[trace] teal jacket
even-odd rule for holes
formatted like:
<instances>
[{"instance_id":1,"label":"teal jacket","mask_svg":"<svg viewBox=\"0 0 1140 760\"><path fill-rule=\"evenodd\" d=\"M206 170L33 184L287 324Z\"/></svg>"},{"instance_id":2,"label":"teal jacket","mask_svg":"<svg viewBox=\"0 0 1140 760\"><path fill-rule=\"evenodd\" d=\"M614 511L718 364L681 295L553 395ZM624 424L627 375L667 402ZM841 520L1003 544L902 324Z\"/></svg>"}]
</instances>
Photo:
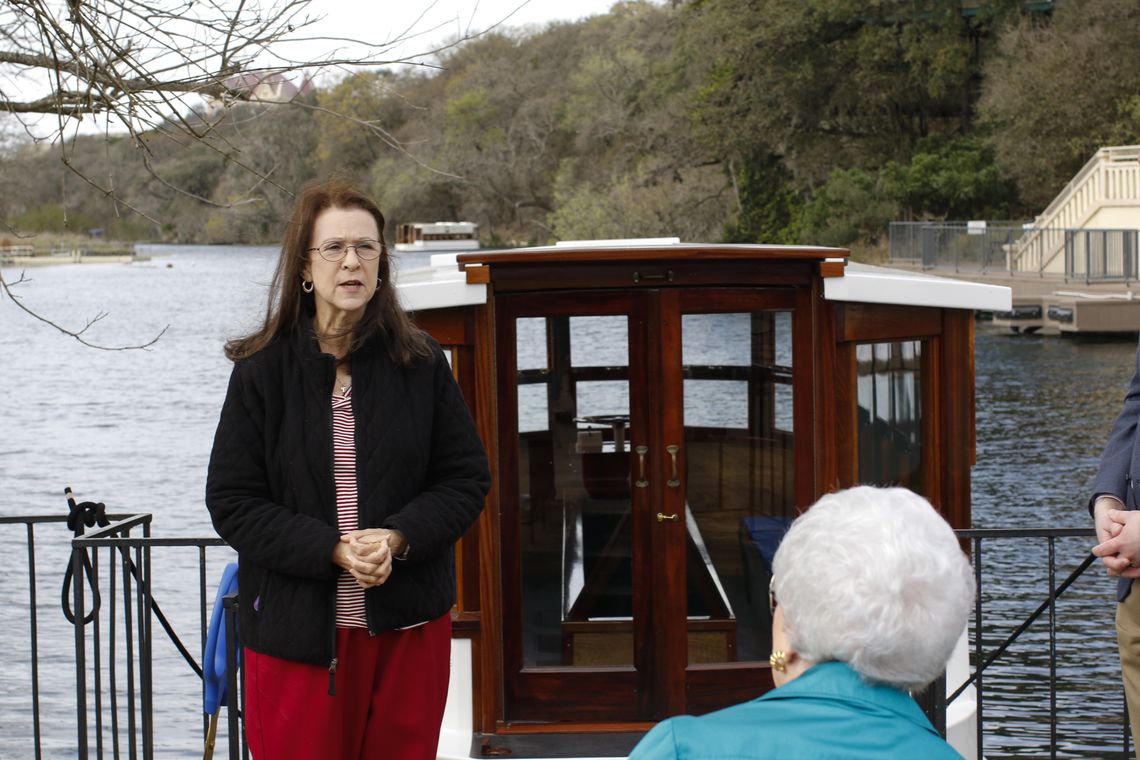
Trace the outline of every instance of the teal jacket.
<instances>
[{"instance_id":1,"label":"teal jacket","mask_svg":"<svg viewBox=\"0 0 1140 760\"><path fill-rule=\"evenodd\" d=\"M866 684L846 663L826 662L814 666L794 680L754 700L699 717L681 716L661 722L646 735L630 754L630 760L656 760L666 758L712 760L851 760L893 758L921 758L925 760L961 760L961 756L942 739L910 696L891 686Z\"/></svg>"}]
</instances>

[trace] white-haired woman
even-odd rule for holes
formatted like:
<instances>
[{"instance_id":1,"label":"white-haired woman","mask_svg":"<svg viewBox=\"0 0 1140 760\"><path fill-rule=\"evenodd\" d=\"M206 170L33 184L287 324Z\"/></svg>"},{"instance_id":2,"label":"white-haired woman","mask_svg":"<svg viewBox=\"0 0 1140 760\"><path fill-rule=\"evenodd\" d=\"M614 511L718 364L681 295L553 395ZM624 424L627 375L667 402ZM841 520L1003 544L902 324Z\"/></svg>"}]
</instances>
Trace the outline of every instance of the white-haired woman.
<instances>
[{"instance_id":1,"label":"white-haired woman","mask_svg":"<svg viewBox=\"0 0 1140 760\"><path fill-rule=\"evenodd\" d=\"M884 489L862 486L826 496L793 523L775 555L771 590L773 651L771 656L772 676L777 688L752 701L700 717L683 716L664 721L647 734L631 754L631 760L651 758L812 758L922 758L926 760L961 757L936 732L909 694L934 680L942 671L967 622L975 591L973 572L950 527L923 498L903 488Z\"/></svg>"}]
</instances>

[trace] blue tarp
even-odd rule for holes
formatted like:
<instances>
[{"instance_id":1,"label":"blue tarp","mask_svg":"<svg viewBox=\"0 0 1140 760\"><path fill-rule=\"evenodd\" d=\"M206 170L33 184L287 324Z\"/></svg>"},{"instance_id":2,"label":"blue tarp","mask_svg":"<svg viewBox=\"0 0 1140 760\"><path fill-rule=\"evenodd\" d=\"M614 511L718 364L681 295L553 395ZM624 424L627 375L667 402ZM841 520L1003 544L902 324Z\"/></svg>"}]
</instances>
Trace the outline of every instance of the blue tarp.
<instances>
[{"instance_id":1,"label":"blue tarp","mask_svg":"<svg viewBox=\"0 0 1140 760\"><path fill-rule=\"evenodd\" d=\"M221 705L227 704L227 683L225 619L223 604L224 596L238 592L237 576L238 564L234 562L227 565L224 570L218 588L208 630L205 650L203 656L204 714L214 715ZM238 657L240 663L240 646L238 647Z\"/></svg>"}]
</instances>

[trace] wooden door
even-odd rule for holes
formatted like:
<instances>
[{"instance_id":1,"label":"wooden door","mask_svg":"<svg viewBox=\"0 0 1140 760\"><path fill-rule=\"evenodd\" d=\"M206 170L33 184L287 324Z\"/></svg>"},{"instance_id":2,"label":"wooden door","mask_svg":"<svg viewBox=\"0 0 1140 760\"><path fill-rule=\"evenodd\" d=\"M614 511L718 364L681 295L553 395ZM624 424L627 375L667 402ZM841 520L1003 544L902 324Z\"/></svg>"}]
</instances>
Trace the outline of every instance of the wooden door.
<instances>
[{"instance_id":1,"label":"wooden door","mask_svg":"<svg viewBox=\"0 0 1140 760\"><path fill-rule=\"evenodd\" d=\"M625 723L651 721L682 712L705 712L760 693L768 687L765 562L770 560L771 539L794 513L794 504L810 501L811 474L796 463L810 460L810 323L794 316L803 299L795 290L659 289L638 291L528 294L498 298L496 319L501 451L504 713L507 722Z\"/></svg>"}]
</instances>

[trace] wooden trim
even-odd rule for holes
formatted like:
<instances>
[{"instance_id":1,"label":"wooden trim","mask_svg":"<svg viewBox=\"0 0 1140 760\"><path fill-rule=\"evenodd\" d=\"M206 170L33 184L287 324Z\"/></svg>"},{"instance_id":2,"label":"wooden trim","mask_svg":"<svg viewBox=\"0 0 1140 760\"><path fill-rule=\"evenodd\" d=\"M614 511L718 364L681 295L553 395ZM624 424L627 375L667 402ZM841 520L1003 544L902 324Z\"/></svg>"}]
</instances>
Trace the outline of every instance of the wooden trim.
<instances>
[{"instance_id":1,"label":"wooden trim","mask_svg":"<svg viewBox=\"0 0 1140 760\"><path fill-rule=\"evenodd\" d=\"M818 495L839 489L841 482L841 465L839 456L842 427L840 419L843 415L843 401L849 392L845 385L837 359L837 349L844 345L835 340L836 319L834 307L823 299L820 285L813 286L811 318L815 326L813 348L816 366L813 403L815 410L814 420L815 448L816 454L812 459L815 470L815 489Z\"/></svg>"},{"instance_id":2,"label":"wooden trim","mask_svg":"<svg viewBox=\"0 0 1140 760\"><path fill-rule=\"evenodd\" d=\"M816 404L814 386L818 340L814 315L815 289L796 290L793 323L793 416L795 477L795 503L798 510L805 510L818 498L814 462L816 452L815 415L813 408Z\"/></svg>"},{"instance_id":3,"label":"wooden trim","mask_svg":"<svg viewBox=\"0 0 1140 760\"><path fill-rule=\"evenodd\" d=\"M942 433L945 403L943 338L939 336L922 341L921 377L922 391L922 431L924 496L941 512L944 501L942 488L943 472L948 471L948 463L943 460L945 449Z\"/></svg>"},{"instance_id":4,"label":"wooden trim","mask_svg":"<svg viewBox=\"0 0 1140 760\"><path fill-rule=\"evenodd\" d=\"M475 309L472 323L474 342L480 348L474 354L475 361L477 424L487 452L492 480L492 487L478 522L478 566L481 621L481 636L473 642L474 650L472 654L477 699L473 705L473 730L480 731L494 725L496 718L502 714L502 639L501 572L499 562L501 492L499 466L501 444L495 424L499 416L495 367L495 357L489 348L494 345L495 329L494 298L486 305Z\"/></svg>"},{"instance_id":5,"label":"wooden trim","mask_svg":"<svg viewBox=\"0 0 1140 760\"><path fill-rule=\"evenodd\" d=\"M942 308L876 304L845 303L840 306L839 329L839 341L886 342L902 340L912 340L941 334L943 330Z\"/></svg>"},{"instance_id":6,"label":"wooden trim","mask_svg":"<svg viewBox=\"0 0 1140 760\"><path fill-rule=\"evenodd\" d=\"M460 267L465 269L474 264L509 264L546 265L556 263L568 263L579 265L585 262L632 262L661 261L665 262L696 261L818 261L831 258L848 258L848 249L805 246L706 244L678 244L665 246L591 247L586 246L560 248L552 247L470 252L459 254L457 258Z\"/></svg>"},{"instance_id":7,"label":"wooden trim","mask_svg":"<svg viewBox=\"0 0 1140 760\"><path fill-rule=\"evenodd\" d=\"M481 616L476 613L466 613L453 611L451 614L452 634L452 638L464 638L473 639L479 636L481 629Z\"/></svg>"},{"instance_id":8,"label":"wooden trim","mask_svg":"<svg viewBox=\"0 0 1140 760\"><path fill-rule=\"evenodd\" d=\"M845 274L846 261L821 261L818 265L818 273L821 278L841 277Z\"/></svg>"},{"instance_id":9,"label":"wooden trim","mask_svg":"<svg viewBox=\"0 0 1140 760\"><path fill-rule=\"evenodd\" d=\"M653 294L647 306L648 315L657 315L658 330L649 329L647 360L655 365L648 400L650 441L659 444L651 448L649 456L655 467L646 496L653 497L663 513L681 515L681 520L673 522L649 522L648 515L656 511L650 503L644 513L650 534L650 552L643 563L659 597L653 601L650 637L657 662L651 663L652 702L648 705L653 712L641 714L659 719L686 711L686 677L683 664L688 661L687 600L687 527L684 516L686 483L683 474L679 488L664 485L670 474L665 446L678 445L677 470L682 474L687 472L683 415L682 328L683 293L669 288Z\"/></svg>"},{"instance_id":10,"label":"wooden trim","mask_svg":"<svg viewBox=\"0 0 1140 760\"><path fill-rule=\"evenodd\" d=\"M975 460L973 423L974 417L974 396L973 315L968 310L946 310L944 317L944 337L941 354L944 385L941 391L943 398L957 399L958 403L944 404L942 440L943 470L946 474L942 487L943 501L941 508L953 528L970 528L970 498L971 466Z\"/></svg>"},{"instance_id":11,"label":"wooden trim","mask_svg":"<svg viewBox=\"0 0 1140 760\"><path fill-rule=\"evenodd\" d=\"M491 283L490 267L483 265L471 265L462 267L466 274L466 280L467 284L487 284Z\"/></svg>"}]
</instances>

